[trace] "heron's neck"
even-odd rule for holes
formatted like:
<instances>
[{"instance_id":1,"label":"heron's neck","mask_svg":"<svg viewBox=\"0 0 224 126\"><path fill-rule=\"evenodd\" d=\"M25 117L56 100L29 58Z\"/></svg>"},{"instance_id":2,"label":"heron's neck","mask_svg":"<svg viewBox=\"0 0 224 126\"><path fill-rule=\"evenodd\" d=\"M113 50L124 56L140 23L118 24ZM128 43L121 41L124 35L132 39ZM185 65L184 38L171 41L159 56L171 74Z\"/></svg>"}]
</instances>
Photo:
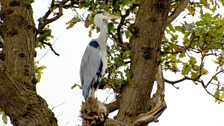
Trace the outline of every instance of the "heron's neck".
<instances>
[{"instance_id":1,"label":"heron's neck","mask_svg":"<svg viewBox=\"0 0 224 126\"><path fill-rule=\"evenodd\" d=\"M106 25L104 25L100 27L100 34L98 38L97 39L100 45L101 50L106 50L106 46L108 35L108 30Z\"/></svg>"}]
</instances>

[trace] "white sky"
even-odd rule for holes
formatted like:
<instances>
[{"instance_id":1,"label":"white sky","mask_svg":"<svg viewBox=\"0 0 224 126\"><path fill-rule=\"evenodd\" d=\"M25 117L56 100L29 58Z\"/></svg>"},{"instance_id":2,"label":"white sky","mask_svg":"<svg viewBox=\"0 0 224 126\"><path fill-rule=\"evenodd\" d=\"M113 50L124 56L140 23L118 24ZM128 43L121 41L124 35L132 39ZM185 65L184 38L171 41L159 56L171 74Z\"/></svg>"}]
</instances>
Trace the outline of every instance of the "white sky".
<instances>
[{"instance_id":1,"label":"white sky","mask_svg":"<svg viewBox=\"0 0 224 126\"><path fill-rule=\"evenodd\" d=\"M49 105L49 108L53 110L58 120L59 126L74 126L81 125L81 118L79 118L79 114L81 103L83 100L81 90L77 88L71 90L71 86L75 83L80 83L79 76L79 70L81 58L84 51L88 43L92 38L88 38L88 29L86 29L82 23L79 23L69 30L66 29L66 23L76 14L69 11L65 11L63 17L59 20L55 22L51 25L52 30L55 37L52 41L53 42L57 41L54 45L54 49L60 54L59 58L50 51L44 58L40 60L40 64L48 67L45 69L40 82L37 86L37 90L40 95L46 100ZM206 93L200 85L197 86L189 81L186 82L179 84L180 89L178 90L170 85L166 85L166 92L165 97L168 107L165 111L161 116L158 123L151 123L150 126L224 126L224 120L223 122L224 112L224 104L219 104L215 103L213 98ZM36 4L33 4L34 15L35 21L46 12L47 8L49 5L50 0L36 0ZM38 51L38 55L37 59L44 55L48 48ZM165 78L171 78L169 74L165 74ZM102 94L102 92L98 90L97 94L98 96ZM107 95L100 99L103 101ZM0 126L4 124L0 120ZM94 38L98 35L95 33ZM10 124L5 125L10 126Z\"/></svg>"}]
</instances>

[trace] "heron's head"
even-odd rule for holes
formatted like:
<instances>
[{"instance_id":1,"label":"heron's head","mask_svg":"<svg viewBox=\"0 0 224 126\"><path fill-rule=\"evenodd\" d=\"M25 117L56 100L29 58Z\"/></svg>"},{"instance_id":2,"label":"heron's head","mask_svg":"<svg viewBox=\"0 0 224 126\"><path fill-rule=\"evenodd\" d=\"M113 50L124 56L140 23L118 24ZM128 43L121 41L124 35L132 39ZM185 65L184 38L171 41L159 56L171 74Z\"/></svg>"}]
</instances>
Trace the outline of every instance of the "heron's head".
<instances>
[{"instance_id":1,"label":"heron's head","mask_svg":"<svg viewBox=\"0 0 224 126\"><path fill-rule=\"evenodd\" d=\"M99 12L95 15L94 20L94 22L97 27L101 27L105 25L106 24L105 20L114 19L119 19L120 17L113 15L112 15L105 11L97 11Z\"/></svg>"}]
</instances>

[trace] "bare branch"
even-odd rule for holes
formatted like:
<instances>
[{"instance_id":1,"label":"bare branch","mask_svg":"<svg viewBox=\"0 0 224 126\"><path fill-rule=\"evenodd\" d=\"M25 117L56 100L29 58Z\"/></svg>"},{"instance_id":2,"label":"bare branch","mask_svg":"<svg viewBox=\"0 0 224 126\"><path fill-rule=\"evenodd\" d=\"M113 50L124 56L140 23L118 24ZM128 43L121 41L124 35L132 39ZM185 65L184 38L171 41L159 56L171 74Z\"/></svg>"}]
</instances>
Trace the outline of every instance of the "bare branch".
<instances>
[{"instance_id":1,"label":"bare branch","mask_svg":"<svg viewBox=\"0 0 224 126\"><path fill-rule=\"evenodd\" d=\"M215 75L214 74L205 86L206 89L208 86L215 77L219 74L223 72L224 72L223 68L222 70L218 71Z\"/></svg>"},{"instance_id":2,"label":"bare branch","mask_svg":"<svg viewBox=\"0 0 224 126\"><path fill-rule=\"evenodd\" d=\"M176 8L175 9L169 16L167 20L167 25L171 23L185 8L190 1L191 0L182 0L178 7Z\"/></svg>"},{"instance_id":3,"label":"bare branch","mask_svg":"<svg viewBox=\"0 0 224 126\"><path fill-rule=\"evenodd\" d=\"M200 82L202 86L209 95L213 97L217 100L223 102L224 102L224 100L221 99L216 97L216 96L209 91L208 90L206 86L202 80L197 82Z\"/></svg>"},{"instance_id":4,"label":"bare branch","mask_svg":"<svg viewBox=\"0 0 224 126\"><path fill-rule=\"evenodd\" d=\"M48 45L55 55L59 56L59 55L54 49L51 43L43 42L45 41L39 41L42 43L46 45Z\"/></svg>"},{"instance_id":5,"label":"bare branch","mask_svg":"<svg viewBox=\"0 0 224 126\"><path fill-rule=\"evenodd\" d=\"M173 85L177 83L179 83L186 80L192 80L192 79L186 76L184 76L184 77L180 79L175 81L171 81L166 79L164 79L165 82Z\"/></svg>"}]
</instances>

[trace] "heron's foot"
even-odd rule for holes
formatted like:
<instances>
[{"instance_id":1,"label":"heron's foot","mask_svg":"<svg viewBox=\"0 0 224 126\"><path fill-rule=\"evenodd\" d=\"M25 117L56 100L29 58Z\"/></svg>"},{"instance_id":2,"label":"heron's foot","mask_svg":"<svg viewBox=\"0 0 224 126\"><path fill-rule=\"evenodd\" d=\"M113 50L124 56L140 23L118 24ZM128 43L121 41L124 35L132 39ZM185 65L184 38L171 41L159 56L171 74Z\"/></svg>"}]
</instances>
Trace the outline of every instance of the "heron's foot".
<instances>
[{"instance_id":1,"label":"heron's foot","mask_svg":"<svg viewBox=\"0 0 224 126\"><path fill-rule=\"evenodd\" d=\"M91 97L89 97L86 102L85 101L82 105L81 114L82 119L83 117L83 126L91 126L96 125L103 124L106 119L108 115L107 109L106 106L95 98Z\"/></svg>"}]
</instances>

